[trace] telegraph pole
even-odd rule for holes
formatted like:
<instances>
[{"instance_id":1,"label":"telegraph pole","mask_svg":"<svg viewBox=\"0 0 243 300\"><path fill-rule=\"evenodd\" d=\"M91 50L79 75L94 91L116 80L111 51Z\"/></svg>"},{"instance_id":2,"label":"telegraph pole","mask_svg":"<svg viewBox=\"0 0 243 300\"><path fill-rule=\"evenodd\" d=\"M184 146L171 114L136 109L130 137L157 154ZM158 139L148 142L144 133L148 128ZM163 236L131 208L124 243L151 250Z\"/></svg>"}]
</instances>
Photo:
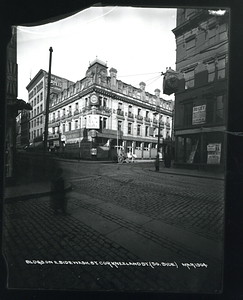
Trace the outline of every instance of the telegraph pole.
<instances>
[{"instance_id":1,"label":"telegraph pole","mask_svg":"<svg viewBox=\"0 0 243 300\"><path fill-rule=\"evenodd\" d=\"M47 152L47 148L48 130L49 112L49 108L50 92L51 74L51 68L52 54L53 50L51 46L49 50L50 52L49 65L48 82L47 94L46 105L45 123L44 141L44 152Z\"/></svg>"}]
</instances>

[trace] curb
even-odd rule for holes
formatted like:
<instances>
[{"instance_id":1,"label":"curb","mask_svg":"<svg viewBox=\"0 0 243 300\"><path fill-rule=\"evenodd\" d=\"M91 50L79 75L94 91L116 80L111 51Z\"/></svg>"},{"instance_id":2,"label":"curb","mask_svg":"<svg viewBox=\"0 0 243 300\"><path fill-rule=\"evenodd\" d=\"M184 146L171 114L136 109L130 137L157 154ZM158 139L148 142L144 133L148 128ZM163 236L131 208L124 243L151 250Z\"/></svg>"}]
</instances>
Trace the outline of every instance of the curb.
<instances>
[{"instance_id":1,"label":"curb","mask_svg":"<svg viewBox=\"0 0 243 300\"><path fill-rule=\"evenodd\" d=\"M204 178L211 179L220 180L224 180L224 178L216 177L208 175L199 174L195 174L181 173L174 172L164 171L160 171L156 173L163 174L168 174L172 175L185 176L191 177ZM156 172L156 171L149 169L148 171L152 172Z\"/></svg>"},{"instance_id":2,"label":"curb","mask_svg":"<svg viewBox=\"0 0 243 300\"><path fill-rule=\"evenodd\" d=\"M9 197L8 197L4 199L4 204L9 204L20 201L24 201L29 200L35 198L39 198L45 196L51 195L52 192L51 191L48 191L44 192L30 194L22 195L17 196ZM72 187L70 183L67 184L69 185L65 188L65 192L68 192L72 190Z\"/></svg>"}]
</instances>

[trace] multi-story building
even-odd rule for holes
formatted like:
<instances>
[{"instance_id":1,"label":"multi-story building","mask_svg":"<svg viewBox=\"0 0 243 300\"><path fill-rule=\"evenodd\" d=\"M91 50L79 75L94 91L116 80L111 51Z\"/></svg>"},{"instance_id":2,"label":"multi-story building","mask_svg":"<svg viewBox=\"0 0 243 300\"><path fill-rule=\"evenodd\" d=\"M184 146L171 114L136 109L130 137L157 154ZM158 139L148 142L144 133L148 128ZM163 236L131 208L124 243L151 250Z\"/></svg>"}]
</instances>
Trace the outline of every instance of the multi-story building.
<instances>
[{"instance_id":1,"label":"multi-story building","mask_svg":"<svg viewBox=\"0 0 243 300\"><path fill-rule=\"evenodd\" d=\"M117 70L111 67L108 76L107 64L96 58L89 66L83 79L63 89L58 93L52 95L50 102L49 112L49 137L48 141L50 147L56 146L60 152L67 153L72 149L76 154L79 153L80 157L90 157L92 154L98 158L115 156L118 148L122 145L126 152L130 150L140 158L154 158L157 152L159 119L160 118L161 137L159 151L161 153L165 153L171 145L172 113L173 101L161 98L159 89L155 90L155 94L153 95L145 91L146 84L141 81L139 89L133 86L125 83L117 79Z\"/></svg>"},{"instance_id":2,"label":"multi-story building","mask_svg":"<svg viewBox=\"0 0 243 300\"><path fill-rule=\"evenodd\" d=\"M176 27L173 31L176 41L177 52L176 57L176 71L178 71L179 82L179 86L175 95L175 116L174 123L175 145L175 165L198 168L213 168L218 167L223 168L225 164L226 135L227 115L228 97L227 93L228 87L228 26L229 16L228 11L224 10L216 11L204 9L177 9L177 23Z\"/></svg>"},{"instance_id":3,"label":"multi-story building","mask_svg":"<svg viewBox=\"0 0 243 300\"><path fill-rule=\"evenodd\" d=\"M43 136L45 125L45 113L47 92L48 78L48 72L41 69L36 75L29 83L26 88L28 91L28 103L32 106L32 110L29 116L29 142L32 143L36 140L41 141L43 140ZM66 79L53 75L51 75L51 93L57 93L74 83Z\"/></svg>"}]
</instances>

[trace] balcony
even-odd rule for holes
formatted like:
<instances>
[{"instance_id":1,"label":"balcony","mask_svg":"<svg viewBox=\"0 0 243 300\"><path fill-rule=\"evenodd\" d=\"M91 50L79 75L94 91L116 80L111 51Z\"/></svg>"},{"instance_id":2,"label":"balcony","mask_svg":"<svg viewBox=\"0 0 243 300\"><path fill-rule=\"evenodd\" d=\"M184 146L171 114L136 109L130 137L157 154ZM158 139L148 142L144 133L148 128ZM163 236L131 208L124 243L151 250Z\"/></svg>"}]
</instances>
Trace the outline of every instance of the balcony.
<instances>
[{"instance_id":1,"label":"balcony","mask_svg":"<svg viewBox=\"0 0 243 300\"><path fill-rule=\"evenodd\" d=\"M128 118L129 118L133 119L134 117L133 113L132 112L128 112Z\"/></svg>"},{"instance_id":2,"label":"balcony","mask_svg":"<svg viewBox=\"0 0 243 300\"><path fill-rule=\"evenodd\" d=\"M78 115L79 114L79 110L77 109L74 111L74 115Z\"/></svg>"},{"instance_id":3,"label":"balcony","mask_svg":"<svg viewBox=\"0 0 243 300\"><path fill-rule=\"evenodd\" d=\"M168 123L166 122L165 124L167 128L170 128L170 123Z\"/></svg>"},{"instance_id":4,"label":"balcony","mask_svg":"<svg viewBox=\"0 0 243 300\"><path fill-rule=\"evenodd\" d=\"M124 111L120 110L122 109L117 109L117 115L122 116L124 116Z\"/></svg>"},{"instance_id":5,"label":"balcony","mask_svg":"<svg viewBox=\"0 0 243 300\"><path fill-rule=\"evenodd\" d=\"M145 122L146 122L150 123L151 119L147 117L144 118Z\"/></svg>"},{"instance_id":6,"label":"balcony","mask_svg":"<svg viewBox=\"0 0 243 300\"><path fill-rule=\"evenodd\" d=\"M153 124L157 126L158 124L158 120L154 118L153 120Z\"/></svg>"},{"instance_id":7,"label":"balcony","mask_svg":"<svg viewBox=\"0 0 243 300\"><path fill-rule=\"evenodd\" d=\"M68 112L67 117L71 117L72 116L72 112Z\"/></svg>"},{"instance_id":8,"label":"balcony","mask_svg":"<svg viewBox=\"0 0 243 300\"><path fill-rule=\"evenodd\" d=\"M111 109L111 108L104 106L100 106L99 110L100 110L101 113L109 114L110 115L112 110Z\"/></svg>"},{"instance_id":9,"label":"balcony","mask_svg":"<svg viewBox=\"0 0 243 300\"><path fill-rule=\"evenodd\" d=\"M66 115L64 113L61 118L62 120L66 118Z\"/></svg>"},{"instance_id":10,"label":"balcony","mask_svg":"<svg viewBox=\"0 0 243 300\"><path fill-rule=\"evenodd\" d=\"M139 115L137 115L137 120L142 121L143 121L143 116Z\"/></svg>"}]
</instances>

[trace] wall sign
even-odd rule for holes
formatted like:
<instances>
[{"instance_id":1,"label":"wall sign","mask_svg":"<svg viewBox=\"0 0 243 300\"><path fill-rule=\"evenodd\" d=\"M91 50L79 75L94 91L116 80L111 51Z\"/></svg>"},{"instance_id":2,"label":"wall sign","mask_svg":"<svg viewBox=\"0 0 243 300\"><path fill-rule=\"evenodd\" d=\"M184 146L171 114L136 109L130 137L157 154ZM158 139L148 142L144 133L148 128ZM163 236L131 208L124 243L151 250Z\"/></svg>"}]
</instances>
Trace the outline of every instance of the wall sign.
<instances>
[{"instance_id":1,"label":"wall sign","mask_svg":"<svg viewBox=\"0 0 243 300\"><path fill-rule=\"evenodd\" d=\"M212 143L207 145L207 164L220 164L221 154L221 143Z\"/></svg>"},{"instance_id":2,"label":"wall sign","mask_svg":"<svg viewBox=\"0 0 243 300\"><path fill-rule=\"evenodd\" d=\"M86 128L89 129L99 129L100 127L100 116L98 115L88 115L87 118Z\"/></svg>"},{"instance_id":3,"label":"wall sign","mask_svg":"<svg viewBox=\"0 0 243 300\"><path fill-rule=\"evenodd\" d=\"M202 124L204 124L206 121L206 105L203 105L199 106L193 107L193 111L192 122L193 125Z\"/></svg>"}]
</instances>

